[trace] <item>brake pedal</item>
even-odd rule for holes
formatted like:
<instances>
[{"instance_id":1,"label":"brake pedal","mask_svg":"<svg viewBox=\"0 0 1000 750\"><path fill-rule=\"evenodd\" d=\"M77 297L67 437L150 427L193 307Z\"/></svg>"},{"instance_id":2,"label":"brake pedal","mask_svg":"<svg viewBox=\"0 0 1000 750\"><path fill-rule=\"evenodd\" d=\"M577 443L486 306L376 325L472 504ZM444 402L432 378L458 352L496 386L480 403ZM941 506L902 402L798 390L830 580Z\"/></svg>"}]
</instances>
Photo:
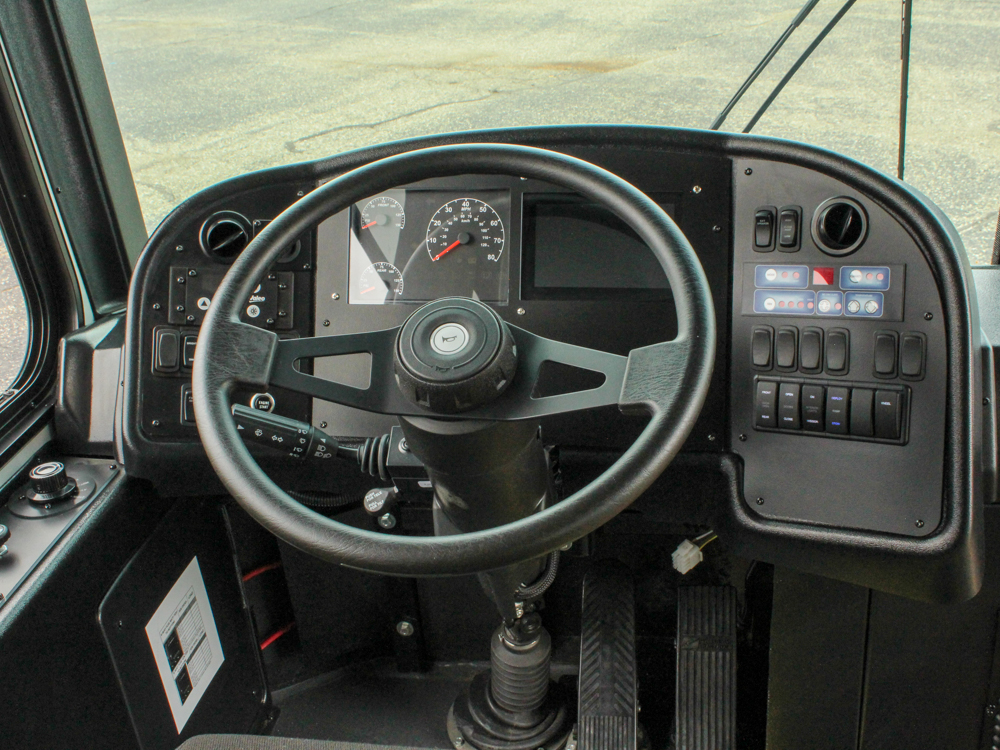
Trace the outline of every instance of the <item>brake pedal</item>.
<instances>
[{"instance_id":1,"label":"brake pedal","mask_svg":"<svg viewBox=\"0 0 1000 750\"><path fill-rule=\"evenodd\" d=\"M736 745L737 644L736 639L737 605L736 591L731 587L685 587L678 589L676 692L675 718L677 750L733 750Z\"/></svg>"},{"instance_id":2,"label":"brake pedal","mask_svg":"<svg viewBox=\"0 0 1000 750\"><path fill-rule=\"evenodd\" d=\"M600 561L586 576L583 587L582 621L577 739L579 750L637 750L637 691L635 645L634 587L630 571L616 560Z\"/></svg>"}]
</instances>

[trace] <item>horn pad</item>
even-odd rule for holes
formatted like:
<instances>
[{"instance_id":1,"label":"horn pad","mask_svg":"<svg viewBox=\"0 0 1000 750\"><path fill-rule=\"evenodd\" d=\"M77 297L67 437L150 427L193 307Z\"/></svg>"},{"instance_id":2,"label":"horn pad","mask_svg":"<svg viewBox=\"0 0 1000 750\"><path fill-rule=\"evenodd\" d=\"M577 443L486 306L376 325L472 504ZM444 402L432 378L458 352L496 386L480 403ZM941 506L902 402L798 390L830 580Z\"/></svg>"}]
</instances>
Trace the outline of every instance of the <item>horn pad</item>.
<instances>
[{"instance_id":1,"label":"horn pad","mask_svg":"<svg viewBox=\"0 0 1000 750\"><path fill-rule=\"evenodd\" d=\"M491 308L477 301L466 298L445 298L424 305L412 314L400 329L394 352L394 369L397 383L405 396L412 402L438 414L453 414L473 409L493 401L508 387L516 371L517 353L513 338L507 326Z\"/></svg>"}]
</instances>

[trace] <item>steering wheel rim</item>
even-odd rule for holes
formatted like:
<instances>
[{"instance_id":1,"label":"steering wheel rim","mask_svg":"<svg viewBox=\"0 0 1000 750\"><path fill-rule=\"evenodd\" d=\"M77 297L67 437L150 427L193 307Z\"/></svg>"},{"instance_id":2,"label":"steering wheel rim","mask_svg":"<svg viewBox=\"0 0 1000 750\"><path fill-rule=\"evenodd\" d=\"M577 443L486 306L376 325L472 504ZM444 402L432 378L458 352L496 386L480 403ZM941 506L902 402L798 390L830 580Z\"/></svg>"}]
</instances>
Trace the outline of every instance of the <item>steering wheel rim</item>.
<instances>
[{"instance_id":1,"label":"steering wheel rim","mask_svg":"<svg viewBox=\"0 0 1000 750\"><path fill-rule=\"evenodd\" d=\"M412 151L374 162L342 175L311 192L274 219L237 258L219 286L201 328L195 356L192 387L198 431L211 464L236 501L260 524L288 543L319 559L377 573L412 576L469 574L494 569L547 554L592 532L630 505L657 478L676 455L696 421L706 397L714 363L716 332L711 292L701 264L682 232L663 210L638 189L608 171L574 157L536 148L502 144L463 144ZM239 437L230 413L229 395L237 383L266 387L275 358L277 335L239 322L241 305L284 247L318 222L379 191L425 179L472 173L530 177L568 188L608 208L632 227L653 251L667 275L677 312L678 334L675 340L631 351L618 404L623 413L648 412L650 421L630 448L598 478L572 496L527 518L491 529L451 536L417 537L386 535L347 526L306 508L283 491L261 470Z\"/></svg>"}]
</instances>

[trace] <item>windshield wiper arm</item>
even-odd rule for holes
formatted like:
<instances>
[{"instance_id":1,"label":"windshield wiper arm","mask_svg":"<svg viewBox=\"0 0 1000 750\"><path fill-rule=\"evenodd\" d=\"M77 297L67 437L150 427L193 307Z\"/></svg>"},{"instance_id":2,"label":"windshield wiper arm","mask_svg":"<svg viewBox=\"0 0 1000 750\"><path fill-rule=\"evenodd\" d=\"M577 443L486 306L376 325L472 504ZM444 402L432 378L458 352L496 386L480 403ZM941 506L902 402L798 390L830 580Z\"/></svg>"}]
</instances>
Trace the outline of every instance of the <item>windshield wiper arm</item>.
<instances>
[{"instance_id":1,"label":"windshield wiper arm","mask_svg":"<svg viewBox=\"0 0 1000 750\"><path fill-rule=\"evenodd\" d=\"M800 56L758 110L742 132L749 133L783 89L812 53L839 22L857 0L848 0Z\"/></svg>"},{"instance_id":2,"label":"windshield wiper arm","mask_svg":"<svg viewBox=\"0 0 1000 750\"><path fill-rule=\"evenodd\" d=\"M782 47L795 30L809 14L820 0L808 0L779 38L757 65L726 106L715 119L710 126L710 130L718 130L733 109Z\"/></svg>"}]
</instances>

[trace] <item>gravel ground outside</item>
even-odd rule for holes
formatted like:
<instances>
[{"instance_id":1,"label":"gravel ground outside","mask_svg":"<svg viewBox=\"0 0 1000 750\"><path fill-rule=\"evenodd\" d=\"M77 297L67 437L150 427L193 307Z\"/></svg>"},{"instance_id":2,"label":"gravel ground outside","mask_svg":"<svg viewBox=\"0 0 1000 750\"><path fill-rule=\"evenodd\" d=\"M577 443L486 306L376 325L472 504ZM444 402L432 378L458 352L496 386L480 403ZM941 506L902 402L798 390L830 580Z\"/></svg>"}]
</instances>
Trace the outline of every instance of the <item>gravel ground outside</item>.
<instances>
[{"instance_id":1,"label":"gravel ground outside","mask_svg":"<svg viewBox=\"0 0 1000 750\"><path fill-rule=\"evenodd\" d=\"M631 123L706 127L798 11L804 0L492 0L488 3L463 0L286 0L89 0L93 21L146 221L150 231L182 199L219 180L261 168L308 160L403 137L481 128L568 123ZM1000 0L914 0L907 180L943 208L958 228L973 263L988 262L1000 204ZM896 0L859 0L761 119L754 132L807 142L841 152L893 175L896 168L900 59L900 3ZM795 59L840 7L840 0L822 0L723 126L740 130Z\"/></svg>"},{"instance_id":2,"label":"gravel ground outside","mask_svg":"<svg viewBox=\"0 0 1000 750\"><path fill-rule=\"evenodd\" d=\"M22 366L27 346L28 323L23 294L2 237L0 235L0 391L5 390L14 380Z\"/></svg>"}]
</instances>

